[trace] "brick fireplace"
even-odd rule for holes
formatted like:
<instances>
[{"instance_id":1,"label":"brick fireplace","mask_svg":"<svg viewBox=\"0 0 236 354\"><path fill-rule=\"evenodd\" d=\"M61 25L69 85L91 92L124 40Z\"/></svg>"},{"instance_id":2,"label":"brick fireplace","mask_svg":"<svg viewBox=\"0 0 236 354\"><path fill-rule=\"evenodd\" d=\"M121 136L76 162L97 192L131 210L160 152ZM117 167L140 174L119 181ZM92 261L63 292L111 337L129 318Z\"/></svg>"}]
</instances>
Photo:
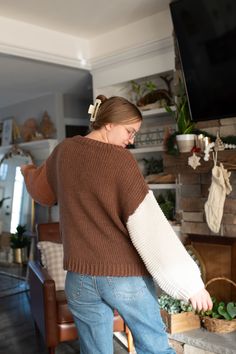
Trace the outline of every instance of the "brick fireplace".
<instances>
[{"instance_id":1,"label":"brick fireplace","mask_svg":"<svg viewBox=\"0 0 236 354\"><path fill-rule=\"evenodd\" d=\"M222 221L219 233L215 234L209 228L206 222L204 212L204 205L208 196L208 192L211 182L211 172L213 165L212 161L205 162L201 158L201 165L195 170L188 165L188 158L192 153L184 153L177 156L172 156L165 153L164 160L164 168L165 172L175 174L178 181L178 203L179 217L181 224L181 232L185 244L191 244L199 255L205 268L205 283L211 279L217 277L226 277L236 282L236 150L226 150L219 153L219 161L223 162L225 168L232 170L230 179L232 187L232 192L226 197ZM236 291L235 287L224 281L216 281L207 287L211 294L222 300L228 301L236 299Z\"/></svg>"}]
</instances>

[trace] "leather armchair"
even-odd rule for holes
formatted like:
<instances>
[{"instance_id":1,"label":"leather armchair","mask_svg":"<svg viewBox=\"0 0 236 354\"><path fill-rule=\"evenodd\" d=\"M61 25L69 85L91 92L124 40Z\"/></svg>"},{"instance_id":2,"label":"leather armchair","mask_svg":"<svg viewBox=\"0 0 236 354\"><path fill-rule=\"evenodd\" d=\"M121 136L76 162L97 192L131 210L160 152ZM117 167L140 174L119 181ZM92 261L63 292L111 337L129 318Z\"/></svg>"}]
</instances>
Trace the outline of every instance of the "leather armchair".
<instances>
[{"instance_id":1,"label":"leather armchair","mask_svg":"<svg viewBox=\"0 0 236 354\"><path fill-rule=\"evenodd\" d=\"M45 268L42 267L41 262L37 260L35 261L30 261L28 265L29 273L28 279L30 291L30 304L36 330L41 334L48 349L50 354L55 354L55 348L60 342L74 340L78 338L77 331L71 314L67 305L65 294L64 290L56 291L54 280L50 276ZM59 243L61 243L59 229L59 223L50 223L46 224L41 224L37 225L37 237L39 241L49 241ZM116 310L114 312L114 323L113 330L119 332L125 332L127 336L128 346L128 352L133 352L133 343L131 333L121 317Z\"/></svg>"}]
</instances>

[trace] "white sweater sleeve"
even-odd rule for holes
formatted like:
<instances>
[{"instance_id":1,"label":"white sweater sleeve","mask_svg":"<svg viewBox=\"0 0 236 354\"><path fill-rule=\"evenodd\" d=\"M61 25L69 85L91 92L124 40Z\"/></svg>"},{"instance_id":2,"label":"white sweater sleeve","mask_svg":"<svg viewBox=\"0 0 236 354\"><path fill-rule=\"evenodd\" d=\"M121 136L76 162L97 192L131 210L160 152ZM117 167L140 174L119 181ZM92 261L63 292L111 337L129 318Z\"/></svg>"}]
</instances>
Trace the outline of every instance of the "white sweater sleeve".
<instances>
[{"instance_id":1,"label":"white sweater sleeve","mask_svg":"<svg viewBox=\"0 0 236 354\"><path fill-rule=\"evenodd\" d=\"M153 278L164 291L172 297L188 301L190 297L205 287L201 277L200 272L197 265L188 253L175 233L159 206L152 192L150 191L136 210L129 218L127 222L127 226L132 242L140 255L147 269Z\"/></svg>"}]
</instances>

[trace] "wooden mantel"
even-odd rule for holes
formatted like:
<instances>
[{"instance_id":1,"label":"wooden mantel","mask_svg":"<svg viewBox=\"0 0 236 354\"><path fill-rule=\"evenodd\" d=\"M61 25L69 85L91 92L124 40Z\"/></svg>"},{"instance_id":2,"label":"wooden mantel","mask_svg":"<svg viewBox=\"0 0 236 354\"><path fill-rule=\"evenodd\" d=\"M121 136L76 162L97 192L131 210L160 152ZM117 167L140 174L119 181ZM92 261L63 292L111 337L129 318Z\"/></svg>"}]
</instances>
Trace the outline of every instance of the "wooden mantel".
<instances>
[{"instance_id":1,"label":"wooden mantel","mask_svg":"<svg viewBox=\"0 0 236 354\"><path fill-rule=\"evenodd\" d=\"M178 174L201 173L205 173L210 172L213 166L212 153L210 161L204 161L203 154L195 154L201 157L200 161L201 165L194 170L191 166L188 165L188 159L193 153L182 153L178 155L171 155L167 153L163 153L163 164L165 173ZM218 161L223 163L224 167L228 170L236 170L236 150L225 150L218 152Z\"/></svg>"}]
</instances>

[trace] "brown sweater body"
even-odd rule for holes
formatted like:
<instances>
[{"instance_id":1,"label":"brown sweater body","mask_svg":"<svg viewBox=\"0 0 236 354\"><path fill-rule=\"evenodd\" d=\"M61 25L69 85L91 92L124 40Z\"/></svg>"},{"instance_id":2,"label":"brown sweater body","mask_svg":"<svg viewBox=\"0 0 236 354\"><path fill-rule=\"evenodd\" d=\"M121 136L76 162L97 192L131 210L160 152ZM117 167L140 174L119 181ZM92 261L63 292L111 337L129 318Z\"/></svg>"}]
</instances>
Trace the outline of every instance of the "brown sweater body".
<instances>
[{"instance_id":1,"label":"brown sweater body","mask_svg":"<svg viewBox=\"0 0 236 354\"><path fill-rule=\"evenodd\" d=\"M64 250L64 268L70 271L91 275L130 276L148 275L147 270L131 241L126 226L127 220L135 211L148 193L148 188L139 170L137 163L129 151L121 147L100 142L87 138L78 136L65 140L56 147L44 165L38 168L29 167L25 174L26 185L33 198L40 203L49 205L57 201L59 205L60 228Z\"/></svg>"}]
</instances>

